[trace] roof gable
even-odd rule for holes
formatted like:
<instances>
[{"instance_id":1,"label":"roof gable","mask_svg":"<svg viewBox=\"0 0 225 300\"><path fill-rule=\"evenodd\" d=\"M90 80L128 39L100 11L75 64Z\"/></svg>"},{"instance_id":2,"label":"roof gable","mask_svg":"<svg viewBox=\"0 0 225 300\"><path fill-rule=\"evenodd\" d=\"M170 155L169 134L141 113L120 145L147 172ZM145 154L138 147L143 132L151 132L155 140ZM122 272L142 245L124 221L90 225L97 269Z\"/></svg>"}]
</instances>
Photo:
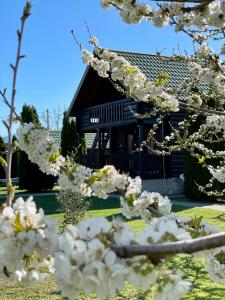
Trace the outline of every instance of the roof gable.
<instances>
[{"instance_id":1,"label":"roof gable","mask_svg":"<svg viewBox=\"0 0 225 300\"><path fill-rule=\"evenodd\" d=\"M185 62L172 61L169 57L148 54L123 51L112 50L112 52L115 52L122 56L133 65L139 67L149 80L155 80L160 74L165 73L169 73L169 80L168 85L171 87L177 87L185 79L183 78L192 77L192 75L188 68ZM71 104L69 108L69 115L75 115L77 109L83 107L91 106L117 100L124 98L114 87L110 81L106 78L102 78L98 76L97 72L92 69L92 68L88 66L82 78Z\"/></svg>"}]
</instances>

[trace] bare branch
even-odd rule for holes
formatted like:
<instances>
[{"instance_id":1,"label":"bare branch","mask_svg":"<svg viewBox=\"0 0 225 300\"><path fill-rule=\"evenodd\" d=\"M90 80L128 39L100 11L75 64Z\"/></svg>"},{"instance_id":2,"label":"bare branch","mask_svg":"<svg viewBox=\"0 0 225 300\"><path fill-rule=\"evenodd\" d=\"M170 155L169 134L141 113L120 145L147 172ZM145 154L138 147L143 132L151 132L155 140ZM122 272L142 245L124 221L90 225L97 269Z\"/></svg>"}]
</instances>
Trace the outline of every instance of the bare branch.
<instances>
[{"instance_id":1,"label":"bare branch","mask_svg":"<svg viewBox=\"0 0 225 300\"><path fill-rule=\"evenodd\" d=\"M14 121L14 117L15 115L18 120L19 118L20 117L16 114L15 109L16 86L17 80L17 76L19 65L20 60L25 56L21 54L22 38L24 30L24 26L27 19L30 15L31 7L31 3L27 1L25 5L21 19L21 26L20 30L17 30L18 42L17 52L15 65L11 64L10 65L13 71L12 92L11 96L11 100L9 102L6 96L6 89L4 89L2 93L0 90L0 94L3 98L4 102L10 109L9 119L8 123L7 123L3 121L3 122L6 127L8 131L7 160L6 158L7 165L6 170L7 192L7 205L11 206L13 198L14 198L14 190L12 184L11 178L12 156L14 149L12 142L12 126Z\"/></svg>"},{"instance_id":2,"label":"bare branch","mask_svg":"<svg viewBox=\"0 0 225 300\"><path fill-rule=\"evenodd\" d=\"M70 31L78 47L81 52L82 50L82 45L78 40L76 37L74 30L73 29Z\"/></svg>"}]
</instances>

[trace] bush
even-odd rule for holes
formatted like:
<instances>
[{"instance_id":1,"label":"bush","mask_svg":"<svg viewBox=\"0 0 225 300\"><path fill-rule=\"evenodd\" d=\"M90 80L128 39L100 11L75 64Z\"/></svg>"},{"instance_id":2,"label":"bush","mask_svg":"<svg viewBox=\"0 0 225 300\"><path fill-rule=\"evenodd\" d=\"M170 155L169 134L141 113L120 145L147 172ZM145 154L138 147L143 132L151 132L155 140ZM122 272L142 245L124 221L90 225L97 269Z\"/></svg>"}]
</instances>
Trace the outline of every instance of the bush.
<instances>
[{"instance_id":1,"label":"bush","mask_svg":"<svg viewBox=\"0 0 225 300\"><path fill-rule=\"evenodd\" d=\"M61 224L61 230L64 231L65 227L70 224L76 225L84 216L87 210L90 205L90 202L85 198L80 195L75 193L70 190L61 190L58 196L58 200L60 204L60 210L63 214L63 221Z\"/></svg>"},{"instance_id":2,"label":"bush","mask_svg":"<svg viewBox=\"0 0 225 300\"><path fill-rule=\"evenodd\" d=\"M55 178L51 175L47 175L40 171L39 167L35 164L31 163L26 153L22 151L19 151L18 158L18 165L19 185L20 189L27 189L28 191L35 192L48 190L53 188L55 182ZM32 106L24 105L22 109L21 115L22 121L27 123L32 122L36 124L40 125L39 118L36 109Z\"/></svg>"}]
</instances>

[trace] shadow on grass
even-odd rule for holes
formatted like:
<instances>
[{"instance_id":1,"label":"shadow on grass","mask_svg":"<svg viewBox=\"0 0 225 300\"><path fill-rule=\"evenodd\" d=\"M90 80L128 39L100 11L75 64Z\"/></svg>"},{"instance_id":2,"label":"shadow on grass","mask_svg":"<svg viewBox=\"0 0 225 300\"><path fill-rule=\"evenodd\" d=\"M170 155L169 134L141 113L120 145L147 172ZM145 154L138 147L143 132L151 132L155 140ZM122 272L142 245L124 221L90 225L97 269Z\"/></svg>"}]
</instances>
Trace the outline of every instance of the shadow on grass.
<instances>
[{"instance_id":1,"label":"shadow on grass","mask_svg":"<svg viewBox=\"0 0 225 300\"><path fill-rule=\"evenodd\" d=\"M120 208L120 200L117 198L113 198L109 197L108 199L100 199L96 197L92 197L87 199L89 202L90 200L90 205L89 210L94 210L107 209Z\"/></svg>"},{"instance_id":2,"label":"shadow on grass","mask_svg":"<svg viewBox=\"0 0 225 300\"><path fill-rule=\"evenodd\" d=\"M186 210L193 208L192 206L188 206L187 208L187 206L179 205L172 205L172 211L176 213L177 212L183 211Z\"/></svg>"},{"instance_id":3,"label":"shadow on grass","mask_svg":"<svg viewBox=\"0 0 225 300\"><path fill-rule=\"evenodd\" d=\"M167 263L167 267L171 270L184 275L184 279L185 279L193 283L191 287L190 292L184 299L199 299L197 300L208 299L212 300L224 299L225 287L216 284L209 279L208 274L204 266L204 259L196 259L190 256L184 255L175 258L171 258L171 260Z\"/></svg>"}]
</instances>

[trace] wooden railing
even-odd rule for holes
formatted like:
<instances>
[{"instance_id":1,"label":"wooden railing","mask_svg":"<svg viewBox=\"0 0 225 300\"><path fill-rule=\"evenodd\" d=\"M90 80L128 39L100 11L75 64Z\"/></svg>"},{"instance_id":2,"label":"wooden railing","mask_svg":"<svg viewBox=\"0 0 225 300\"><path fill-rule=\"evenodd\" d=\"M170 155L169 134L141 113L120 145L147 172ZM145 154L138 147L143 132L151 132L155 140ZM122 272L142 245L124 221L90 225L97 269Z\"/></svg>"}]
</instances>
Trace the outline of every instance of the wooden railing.
<instances>
[{"instance_id":1,"label":"wooden railing","mask_svg":"<svg viewBox=\"0 0 225 300\"><path fill-rule=\"evenodd\" d=\"M163 158L161 157L142 152L136 152L129 154L130 153L119 152L115 153L115 152L110 155L103 155L102 154L100 158L97 153L93 154L84 155L80 157L80 162L92 168L98 168L102 167L106 164L110 164L115 166L119 171L128 173L132 176L140 176L145 179L159 178L163 178Z\"/></svg>"},{"instance_id":2,"label":"wooden railing","mask_svg":"<svg viewBox=\"0 0 225 300\"><path fill-rule=\"evenodd\" d=\"M120 100L108 103L102 105L94 106L78 110L77 115L77 123L80 130L86 130L101 127L108 126L106 125L124 124L133 122L137 122L132 113L137 111L137 102L126 99L124 100Z\"/></svg>"}]
</instances>

